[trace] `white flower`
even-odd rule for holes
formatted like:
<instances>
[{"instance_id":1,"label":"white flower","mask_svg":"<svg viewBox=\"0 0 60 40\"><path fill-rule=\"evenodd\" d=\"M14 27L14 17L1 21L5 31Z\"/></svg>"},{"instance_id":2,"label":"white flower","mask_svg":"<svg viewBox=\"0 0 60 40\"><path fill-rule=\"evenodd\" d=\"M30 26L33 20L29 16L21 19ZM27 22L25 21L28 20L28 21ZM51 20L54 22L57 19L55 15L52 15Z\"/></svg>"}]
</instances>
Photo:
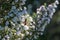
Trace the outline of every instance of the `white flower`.
<instances>
[{"instance_id":1,"label":"white flower","mask_svg":"<svg viewBox=\"0 0 60 40\"><path fill-rule=\"evenodd\" d=\"M29 17L29 14L27 14L26 13L25 18Z\"/></svg>"},{"instance_id":2,"label":"white flower","mask_svg":"<svg viewBox=\"0 0 60 40\"><path fill-rule=\"evenodd\" d=\"M15 33L17 34L16 35L20 36L21 32L19 31Z\"/></svg>"},{"instance_id":3,"label":"white flower","mask_svg":"<svg viewBox=\"0 0 60 40\"><path fill-rule=\"evenodd\" d=\"M24 30L29 30L29 26L25 25L24 26Z\"/></svg>"},{"instance_id":4,"label":"white flower","mask_svg":"<svg viewBox=\"0 0 60 40\"><path fill-rule=\"evenodd\" d=\"M10 22L14 27L15 25L11 20Z\"/></svg>"},{"instance_id":5,"label":"white flower","mask_svg":"<svg viewBox=\"0 0 60 40\"><path fill-rule=\"evenodd\" d=\"M30 25L33 25L31 22Z\"/></svg>"},{"instance_id":6,"label":"white flower","mask_svg":"<svg viewBox=\"0 0 60 40\"><path fill-rule=\"evenodd\" d=\"M32 28L35 28L34 24L33 26L32 24Z\"/></svg>"},{"instance_id":7,"label":"white flower","mask_svg":"<svg viewBox=\"0 0 60 40\"><path fill-rule=\"evenodd\" d=\"M23 7L19 7L20 10L24 10L21 8ZM20 6L20 4L18 5Z\"/></svg>"},{"instance_id":8,"label":"white flower","mask_svg":"<svg viewBox=\"0 0 60 40\"><path fill-rule=\"evenodd\" d=\"M59 4L59 1L57 0L55 2L55 4Z\"/></svg>"},{"instance_id":9,"label":"white flower","mask_svg":"<svg viewBox=\"0 0 60 40\"><path fill-rule=\"evenodd\" d=\"M19 30L21 28L18 27L15 29Z\"/></svg>"},{"instance_id":10,"label":"white flower","mask_svg":"<svg viewBox=\"0 0 60 40\"><path fill-rule=\"evenodd\" d=\"M57 8L57 6L54 2L53 4L54 8Z\"/></svg>"},{"instance_id":11,"label":"white flower","mask_svg":"<svg viewBox=\"0 0 60 40\"><path fill-rule=\"evenodd\" d=\"M26 9L28 8L24 7L23 13L27 14L27 10Z\"/></svg>"},{"instance_id":12,"label":"white flower","mask_svg":"<svg viewBox=\"0 0 60 40\"><path fill-rule=\"evenodd\" d=\"M40 15L36 16L39 18L40 18Z\"/></svg>"},{"instance_id":13,"label":"white flower","mask_svg":"<svg viewBox=\"0 0 60 40\"><path fill-rule=\"evenodd\" d=\"M52 9L54 7L52 6L54 5L50 4L49 3L48 8Z\"/></svg>"},{"instance_id":14,"label":"white flower","mask_svg":"<svg viewBox=\"0 0 60 40\"><path fill-rule=\"evenodd\" d=\"M50 21L50 18L46 18L49 20L47 21L49 25Z\"/></svg>"},{"instance_id":15,"label":"white flower","mask_svg":"<svg viewBox=\"0 0 60 40\"><path fill-rule=\"evenodd\" d=\"M13 34L16 35L16 33Z\"/></svg>"},{"instance_id":16,"label":"white flower","mask_svg":"<svg viewBox=\"0 0 60 40\"><path fill-rule=\"evenodd\" d=\"M53 13L55 13L55 11L57 10L53 9Z\"/></svg>"},{"instance_id":17,"label":"white flower","mask_svg":"<svg viewBox=\"0 0 60 40\"><path fill-rule=\"evenodd\" d=\"M34 24L35 24L34 20L33 23Z\"/></svg>"},{"instance_id":18,"label":"white flower","mask_svg":"<svg viewBox=\"0 0 60 40\"><path fill-rule=\"evenodd\" d=\"M55 9L51 3L47 8L47 10L49 11L49 15L50 14L55 12Z\"/></svg>"},{"instance_id":19,"label":"white flower","mask_svg":"<svg viewBox=\"0 0 60 40\"><path fill-rule=\"evenodd\" d=\"M31 18L30 16L29 18L32 23L33 19L32 16Z\"/></svg>"},{"instance_id":20,"label":"white flower","mask_svg":"<svg viewBox=\"0 0 60 40\"><path fill-rule=\"evenodd\" d=\"M26 35L24 34L20 33L22 34L20 34L22 38Z\"/></svg>"},{"instance_id":21,"label":"white flower","mask_svg":"<svg viewBox=\"0 0 60 40\"><path fill-rule=\"evenodd\" d=\"M52 12L50 15L49 13L49 17L52 18L53 14Z\"/></svg>"},{"instance_id":22,"label":"white flower","mask_svg":"<svg viewBox=\"0 0 60 40\"><path fill-rule=\"evenodd\" d=\"M21 18L21 22L24 22L25 21L25 17L24 14Z\"/></svg>"},{"instance_id":23,"label":"white flower","mask_svg":"<svg viewBox=\"0 0 60 40\"><path fill-rule=\"evenodd\" d=\"M39 14L40 13L40 9L38 7L37 9L37 14Z\"/></svg>"},{"instance_id":24,"label":"white flower","mask_svg":"<svg viewBox=\"0 0 60 40\"><path fill-rule=\"evenodd\" d=\"M25 18L23 18L22 17L21 22L24 22L25 20Z\"/></svg>"},{"instance_id":25,"label":"white flower","mask_svg":"<svg viewBox=\"0 0 60 40\"><path fill-rule=\"evenodd\" d=\"M40 34L43 35L43 33Z\"/></svg>"},{"instance_id":26,"label":"white flower","mask_svg":"<svg viewBox=\"0 0 60 40\"><path fill-rule=\"evenodd\" d=\"M41 8L37 8L37 11L40 11Z\"/></svg>"},{"instance_id":27,"label":"white flower","mask_svg":"<svg viewBox=\"0 0 60 40\"><path fill-rule=\"evenodd\" d=\"M24 11L25 10L28 8L24 7Z\"/></svg>"},{"instance_id":28,"label":"white flower","mask_svg":"<svg viewBox=\"0 0 60 40\"><path fill-rule=\"evenodd\" d=\"M37 14L40 14L40 11L37 11Z\"/></svg>"},{"instance_id":29,"label":"white flower","mask_svg":"<svg viewBox=\"0 0 60 40\"><path fill-rule=\"evenodd\" d=\"M27 30L26 32L27 36L29 33Z\"/></svg>"},{"instance_id":30,"label":"white flower","mask_svg":"<svg viewBox=\"0 0 60 40\"><path fill-rule=\"evenodd\" d=\"M5 38L9 39L10 38L9 35L5 35Z\"/></svg>"},{"instance_id":31,"label":"white flower","mask_svg":"<svg viewBox=\"0 0 60 40\"><path fill-rule=\"evenodd\" d=\"M46 11L46 9L44 5L40 6L40 11Z\"/></svg>"},{"instance_id":32,"label":"white flower","mask_svg":"<svg viewBox=\"0 0 60 40\"><path fill-rule=\"evenodd\" d=\"M24 26L24 23L21 23L21 26Z\"/></svg>"}]
</instances>

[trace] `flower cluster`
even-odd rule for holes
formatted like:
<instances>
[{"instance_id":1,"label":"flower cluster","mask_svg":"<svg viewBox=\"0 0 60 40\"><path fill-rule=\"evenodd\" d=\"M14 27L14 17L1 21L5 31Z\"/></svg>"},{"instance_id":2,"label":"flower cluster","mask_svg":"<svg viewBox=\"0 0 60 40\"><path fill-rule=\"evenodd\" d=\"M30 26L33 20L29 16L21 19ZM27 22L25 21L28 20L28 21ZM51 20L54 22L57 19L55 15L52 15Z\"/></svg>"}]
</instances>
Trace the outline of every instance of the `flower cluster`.
<instances>
[{"instance_id":1,"label":"flower cluster","mask_svg":"<svg viewBox=\"0 0 60 40\"><path fill-rule=\"evenodd\" d=\"M56 2L49 4L50 5L46 6L48 4L44 3L44 5L41 5L40 8L37 8L37 20L38 22L37 21L38 25L36 30L39 31L41 31L41 35L42 35L45 28L47 24L49 24L56 10L58 4L59 4L58 0L54 1ZM38 30L38 28L39 28L39 29Z\"/></svg>"},{"instance_id":2,"label":"flower cluster","mask_svg":"<svg viewBox=\"0 0 60 40\"><path fill-rule=\"evenodd\" d=\"M28 12L26 11L26 7L24 7L24 9L22 10L21 9L17 9L16 6L14 5L14 2L12 2L12 8L11 8L11 11L7 15L5 15L4 20L6 20L5 23L4 27L2 28L2 26L0 26L0 31L1 31L1 34L3 33L3 35L0 35L0 38L1 40L22 40L25 36L29 35L32 36L32 31L33 31L33 29L35 29L35 22L33 21L33 18L28 14ZM1 22L2 22L2 18L1 18ZM4 31L3 30L4 30ZM2 31L3 31L3 32Z\"/></svg>"},{"instance_id":3,"label":"flower cluster","mask_svg":"<svg viewBox=\"0 0 60 40\"><path fill-rule=\"evenodd\" d=\"M37 40L39 36L39 35L43 35L44 30L47 24L49 24L56 10L57 6L59 3L58 0L55 1L54 3L52 3L47 6L47 4L46 3L44 3L45 4L40 6L39 8L37 8L36 13L34 12L34 13L32 12L32 8L33 6L31 4L28 5L26 8L25 6L22 8L22 7L25 3L26 0L20 0L22 2L19 4L19 8L16 8L15 3L17 3L19 0L15 0L14 2L12 2L12 7L11 7L11 10L8 12L8 14L3 17L3 18L0 18L0 23L1 25L0 25L0 38L1 40ZM32 16L30 14L32 14ZM27 7L29 7L27 8ZM37 4L38 4L38 3ZM6 11L5 11L6 12ZM33 14L32 13L33 13ZM2 25L3 24L3 25Z\"/></svg>"}]
</instances>

